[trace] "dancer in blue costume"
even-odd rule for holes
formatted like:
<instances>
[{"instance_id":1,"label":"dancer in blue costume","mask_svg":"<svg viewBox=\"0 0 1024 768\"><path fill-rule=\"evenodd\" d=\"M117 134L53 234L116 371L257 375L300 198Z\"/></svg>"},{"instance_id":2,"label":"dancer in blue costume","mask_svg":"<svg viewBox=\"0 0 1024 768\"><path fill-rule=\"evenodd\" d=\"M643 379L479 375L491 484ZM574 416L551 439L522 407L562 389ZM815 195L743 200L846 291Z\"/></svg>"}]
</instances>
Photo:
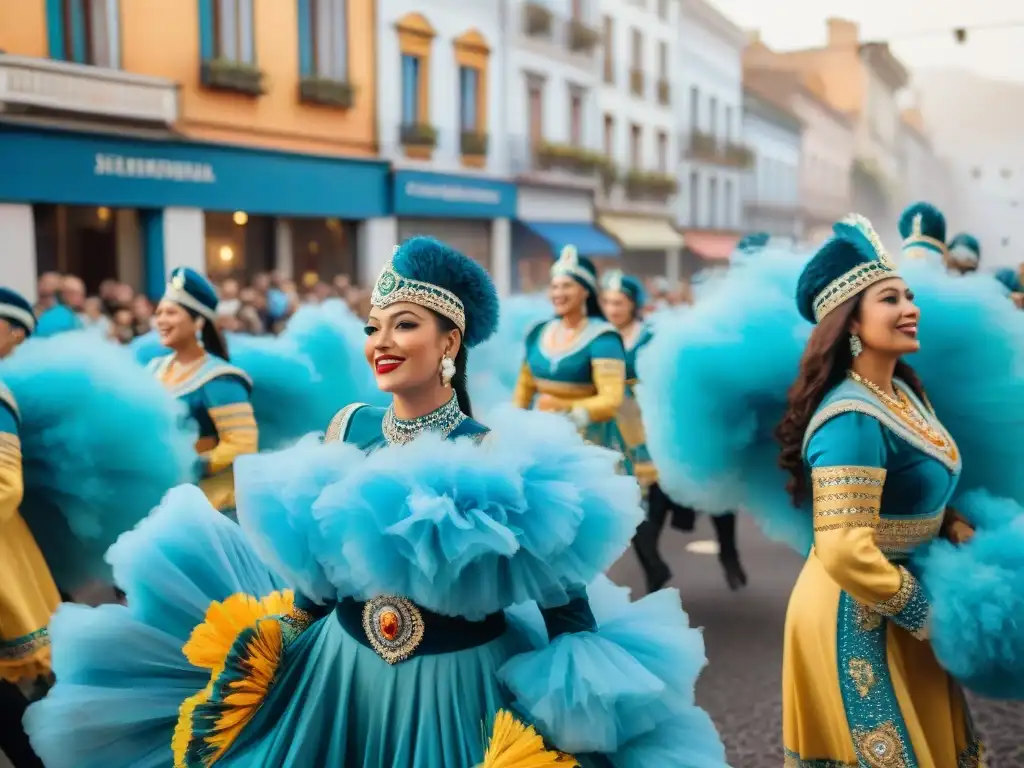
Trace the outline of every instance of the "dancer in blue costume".
<instances>
[{"instance_id":1,"label":"dancer in blue costume","mask_svg":"<svg viewBox=\"0 0 1024 768\"><path fill-rule=\"evenodd\" d=\"M525 357L513 395L513 403L518 408L565 414L574 422L588 441L620 450L623 442L615 419L625 398L626 378L626 354L622 339L616 328L605 319L599 300L600 291L596 269L589 259L579 256L572 245L564 247L559 258L551 268L551 299L556 314L555 318L538 324L527 333Z\"/></svg>"},{"instance_id":2,"label":"dancer in blue costume","mask_svg":"<svg viewBox=\"0 0 1024 768\"><path fill-rule=\"evenodd\" d=\"M977 271L980 263L981 251L980 243L977 238L968 233L959 233L951 240L948 246L948 263L950 270L960 274L969 274Z\"/></svg>"},{"instance_id":3,"label":"dancer in blue costume","mask_svg":"<svg viewBox=\"0 0 1024 768\"><path fill-rule=\"evenodd\" d=\"M156 768L160 766L348 766L352 768L512 768L570 766L725 768L724 749L707 715L694 704L693 685L705 658L700 633L689 628L675 591L662 591L631 604L597 578L624 550L641 515L636 480L613 471L619 455L583 441L571 422L558 416L504 409L486 426L474 420L466 390L467 350L494 332L498 297L486 273L472 261L431 238L414 238L399 247L377 281L367 325L366 355L381 388L394 396L388 409L351 404L332 420L323 443L308 440L284 452L240 458L236 470L240 527L212 514L195 488L182 488L109 554L129 604L98 610L66 605L52 622L58 683L47 698L30 708L25 724L49 768ZM89 710L90 718L60 717Z\"/></svg>"},{"instance_id":4,"label":"dancer in blue costume","mask_svg":"<svg viewBox=\"0 0 1024 768\"><path fill-rule=\"evenodd\" d=\"M216 325L217 294L213 286L202 276L190 268L179 268L172 274L163 297L156 309L155 321L161 344L173 352L150 361L147 368L169 391L185 405L190 423L198 429L196 474L200 485L216 510L231 514L234 508L234 488L233 465L237 457L258 450L258 430L251 403L252 382L244 371L229 363L227 347Z\"/></svg>"},{"instance_id":5,"label":"dancer in blue costume","mask_svg":"<svg viewBox=\"0 0 1024 768\"><path fill-rule=\"evenodd\" d=\"M956 682L983 695L1017 699L1024 696L1024 571L1018 554L1024 546L1024 479L1019 472L1024 428L1017 417L1024 388L1018 372L1024 361L1024 325L988 279L950 276L937 264L911 260L900 279L869 223L854 215L836 225L836 234L808 264L790 254L769 255L736 271L674 335L659 334L651 344L641 397L651 449L662 478L684 493L705 490L708 504L738 504L771 532L809 557L789 610L785 675L785 741L794 765L884 764L918 766L978 765L979 754ZM685 406L670 415L659 403L671 386L678 403L694 390L706 393L699 410ZM899 356L914 349L919 315L921 349L913 359L929 396ZM778 466L773 426L786 416L779 430L787 476ZM794 491L807 490L797 507L785 488L788 479ZM787 402L785 393L797 369L800 377ZM911 638L926 626L927 643ZM719 320L714 335L700 330ZM799 285L800 312L791 300ZM647 402L647 386L661 398Z\"/></svg>"},{"instance_id":6,"label":"dancer in blue costume","mask_svg":"<svg viewBox=\"0 0 1024 768\"><path fill-rule=\"evenodd\" d=\"M939 209L927 202L917 202L906 207L900 217L898 224L899 232L902 239L902 256L908 259L922 260L932 264L947 265L949 256L946 240L947 227L945 217Z\"/></svg>"}]
</instances>

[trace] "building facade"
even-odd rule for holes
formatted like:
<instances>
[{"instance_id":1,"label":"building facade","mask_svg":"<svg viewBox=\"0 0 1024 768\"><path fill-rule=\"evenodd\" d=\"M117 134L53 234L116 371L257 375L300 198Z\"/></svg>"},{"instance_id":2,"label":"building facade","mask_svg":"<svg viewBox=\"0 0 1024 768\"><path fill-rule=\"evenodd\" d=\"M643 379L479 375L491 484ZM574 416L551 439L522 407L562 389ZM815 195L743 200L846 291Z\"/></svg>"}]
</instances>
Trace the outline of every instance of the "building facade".
<instances>
[{"instance_id":1,"label":"building facade","mask_svg":"<svg viewBox=\"0 0 1024 768\"><path fill-rule=\"evenodd\" d=\"M359 265L383 245L390 203L387 165L377 160L374 2L370 0L301 0L295 4L265 0L205 0L171 4L150 0L0 0L0 167L0 224L11 247L0 267L0 281L33 295L37 273L50 270L79 273L91 291L105 278L118 278L158 296L169 268L188 265L217 278L277 269L286 274L364 274Z\"/></svg>"},{"instance_id":2,"label":"building facade","mask_svg":"<svg viewBox=\"0 0 1024 768\"><path fill-rule=\"evenodd\" d=\"M802 222L802 244L815 247L831 235L833 223L853 210L851 190L851 170L855 155L854 120L833 108L822 95L824 88L817 74L805 75L799 72L745 68L745 80L747 84L787 105L802 123L799 189L800 218Z\"/></svg>"},{"instance_id":3,"label":"building facade","mask_svg":"<svg viewBox=\"0 0 1024 768\"><path fill-rule=\"evenodd\" d=\"M506 121L512 173L518 187L517 216L513 228L513 289L530 293L548 284L551 261L567 243L575 245L581 254L600 262L618 257L620 246L595 226L594 195L601 181L604 157L600 127L601 20L597 0L512 0L503 4L507 51Z\"/></svg>"},{"instance_id":4,"label":"building facade","mask_svg":"<svg viewBox=\"0 0 1024 768\"><path fill-rule=\"evenodd\" d=\"M743 81L742 52L747 39L744 32L705 0L680 0L681 15L677 26L679 43L676 70L679 74L678 96L675 102L675 127L679 137L678 176L681 193L676 200L675 219L686 235L685 270L694 271L725 262L733 251L742 223L741 180L754 159L743 141Z\"/></svg>"},{"instance_id":5,"label":"building facade","mask_svg":"<svg viewBox=\"0 0 1024 768\"><path fill-rule=\"evenodd\" d=\"M670 0L652 0L640 3L629 0L608 0L601 5L604 44L600 96L602 143L605 157L601 169L602 180L597 193L598 220L602 228L614 236L623 247L624 269L637 275L679 277L682 238L673 225L674 205L678 190L676 167L678 148L674 106L681 97L676 74L679 4Z\"/></svg>"},{"instance_id":6,"label":"building facade","mask_svg":"<svg viewBox=\"0 0 1024 768\"><path fill-rule=\"evenodd\" d=\"M802 240L803 230L799 194L803 124L786 100L768 89L760 89L752 83L745 87L743 109L743 137L754 158L742 181L743 229L750 231L763 231L769 233L774 241L787 245L794 245Z\"/></svg>"},{"instance_id":7,"label":"building facade","mask_svg":"<svg viewBox=\"0 0 1024 768\"><path fill-rule=\"evenodd\" d=\"M1002 267L1019 267L1024 259L1024 237L1020 230L1021 215L1024 210L1024 148L1020 141L1018 128L1024 115L1024 86L1017 82L992 80L961 70L926 70L915 73L914 84L920 99L920 109L927 125L935 153L946 160L939 172L948 174L949 185L941 199L936 201L945 213L949 235L965 232L975 235L981 243L981 270L990 272Z\"/></svg>"},{"instance_id":8,"label":"building facade","mask_svg":"<svg viewBox=\"0 0 1024 768\"><path fill-rule=\"evenodd\" d=\"M871 219L882 238L891 247L900 243L896 225L901 209L902 195L899 163L901 120L898 95L908 83L908 71L884 43L861 43L858 24L844 19L829 18L828 37L825 47L797 51L775 52L756 39L745 51L744 60L748 67L793 71L817 78L821 85L822 95L830 106L854 120L855 156L851 171L851 194L854 208Z\"/></svg>"},{"instance_id":9,"label":"building facade","mask_svg":"<svg viewBox=\"0 0 1024 768\"><path fill-rule=\"evenodd\" d=\"M378 0L376 12L377 69L380 80L394 85L377 91L377 108L382 154L394 166L393 195L394 231L390 239L393 244L420 233L440 237L489 269L503 293L509 289L511 222L516 213L516 190L509 178L508 118L505 94L507 57L498 2L468 4L438 0L426 4L403 0ZM389 249L377 253L378 260L390 257Z\"/></svg>"},{"instance_id":10,"label":"building facade","mask_svg":"<svg viewBox=\"0 0 1024 768\"><path fill-rule=\"evenodd\" d=\"M935 152L932 140L925 126L924 118L919 108L913 107L902 110L899 143L899 158L900 176L903 181L901 188L904 205L926 199L944 211L952 207L953 199L949 164Z\"/></svg>"}]
</instances>

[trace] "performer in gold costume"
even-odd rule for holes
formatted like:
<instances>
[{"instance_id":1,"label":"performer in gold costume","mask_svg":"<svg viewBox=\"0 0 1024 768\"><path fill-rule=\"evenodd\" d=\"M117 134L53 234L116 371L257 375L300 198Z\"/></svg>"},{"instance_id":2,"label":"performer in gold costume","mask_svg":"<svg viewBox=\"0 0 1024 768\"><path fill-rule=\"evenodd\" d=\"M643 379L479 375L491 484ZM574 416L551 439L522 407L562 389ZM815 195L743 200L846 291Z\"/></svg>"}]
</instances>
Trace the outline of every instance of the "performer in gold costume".
<instances>
[{"instance_id":1,"label":"performer in gold costume","mask_svg":"<svg viewBox=\"0 0 1024 768\"><path fill-rule=\"evenodd\" d=\"M588 258L579 256L573 246L566 246L551 270L551 297L557 317L534 326L527 334L525 358L513 396L513 402L518 408L566 413L590 442L619 450L623 442L615 419L624 401L626 385L626 355L622 339L616 328L606 320L599 304L599 286L596 268Z\"/></svg>"},{"instance_id":2,"label":"performer in gold costume","mask_svg":"<svg viewBox=\"0 0 1024 768\"><path fill-rule=\"evenodd\" d=\"M811 768L868 766L872 768L957 768L982 765L981 745L973 732L963 694L937 660L929 641L929 599L908 566L910 552L939 535L966 542L974 533L947 505L962 469L958 448L931 408L916 374L901 358L918 350L917 326L920 315L911 290L900 276L870 224L856 216L835 225L837 236L823 246L805 268L798 283L799 312L814 324L778 435L783 448L781 465L791 474L789 489L796 505L813 499L814 545L792 594L786 620L783 678L783 719L787 766Z\"/></svg>"}]
</instances>

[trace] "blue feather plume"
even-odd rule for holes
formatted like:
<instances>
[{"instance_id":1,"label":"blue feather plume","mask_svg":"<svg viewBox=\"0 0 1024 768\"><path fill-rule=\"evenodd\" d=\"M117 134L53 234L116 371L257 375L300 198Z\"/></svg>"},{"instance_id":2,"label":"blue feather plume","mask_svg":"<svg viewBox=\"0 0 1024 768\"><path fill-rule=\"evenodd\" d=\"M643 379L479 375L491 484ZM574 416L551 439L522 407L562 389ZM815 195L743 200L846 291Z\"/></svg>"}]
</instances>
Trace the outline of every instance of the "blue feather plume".
<instances>
[{"instance_id":1,"label":"blue feather plume","mask_svg":"<svg viewBox=\"0 0 1024 768\"><path fill-rule=\"evenodd\" d=\"M963 470L958 487L959 494L979 488L1024 504L1024 406L1024 314L1003 297L999 284L986 275L952 276L939 267L918 261L904 265L900 272L913 291L921 313L919 328L921 351L907 359L921 377L926 392L938 416L956 441L963 459Z\"/></svg>"},{"instance_id":2,"label":"blue feather plume","mask_svg":"<svg viewBox=\"0 0 1024 768\"><path fill-rule=\"evenodd\" d=\"M194 437L180 428L181 407L157 381L138 365L129 352L86 331L65 333L46 339L32 338L0 365L0 376L12 390L20 408L25 496L21 509L60 587L69 592L94 579L110 581L109 567L103 561L104 553L120 534L130 529L156 507L167 490L191 476Z\"/></svg>"},{"instance_id":3,"label":"blue feather plume","mask_svg":"<svg viewBox=\"0 0 1024 768\"><path fill-rule=\"evenodd\" d=\"M665 492L678 502L714 514L743 509L755 517L768 534L806 552L811 533L806 513L793 508L785 491L786 478L777 465L779 448L772 433L785 411L787 389L797 375L800 357L812 327L800 317L794 299L798 279L806 258L784 249L769 248L708 284L697 304L658 319L653 339L638 355L638 392L649 448Z\"/></svg>"},{"instance_id":4,"label":"blue feather plume","mask_svg":"<svg viewBox=\"0 0 1024 768\"><path fill-rule=\"evenodd\" d=\"M486 414L494 407L511 402L514 389L525 356L525 340L530 328L552 316L551 304L544 294L524 294L510 297L502 300L500 321L496 332L492 337L472 351L469 362L469 390L476 410Z\"/></svg>"}]
</instances>

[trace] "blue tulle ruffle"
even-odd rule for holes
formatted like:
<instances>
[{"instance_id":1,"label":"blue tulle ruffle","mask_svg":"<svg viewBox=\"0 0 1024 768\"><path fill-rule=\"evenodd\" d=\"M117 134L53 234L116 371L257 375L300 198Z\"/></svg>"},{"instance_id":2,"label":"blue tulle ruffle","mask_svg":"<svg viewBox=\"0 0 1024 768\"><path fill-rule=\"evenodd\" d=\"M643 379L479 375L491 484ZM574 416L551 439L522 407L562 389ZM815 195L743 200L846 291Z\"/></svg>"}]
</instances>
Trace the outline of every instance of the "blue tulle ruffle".
<instances>
[{"instance_id":1,"label":"blue tulle ruffle","mask_svg":"<svg viewBox=\"0 0 1024 768\"><path fill-rule=\"evenodd\" d=\"M615 473L616 453L584 443L569 420L549 414L526 413L507 407L492 412L492 432L481 445L471 440L446 441L429 433L407 445L384 448L365 458L344 447L304 445L290 453L247 457L235 466L239 520L263 553L275 553L273 564L319 597L368 599L381 594L400 594L435 612L476 619L530 599L549 606L567 603L571 586L587 583L622 555L642 515L635 480ZM282 468L301 462L320 468L290 486L283 482ZM327 581L335 594L325 594Z\"/></svg>"},{"instance_id":2,"label":"blue tulle ruffle","mask_svg":"<svg viewBox=\"0 0 1024 768\"><path fill-rule=\"evenodd\" d=\"M572 753L601 753L607 755L616 768L644 765L725 766L725 749L710 718L694 704L694 685L706 662L701 631L691 628L676 590L661 590L631 604L628 592L600 577L587 588L598 631L561 635L533 651L512 658L500 669L501 678L516 697L516 708L562 750ZM536 639L543 624L538 611L526 613L521 606L511 613L518 624L535 625L526 634ZM642 761L664 754L675 756L668 762L646 763Z\"/></svg>"},{"instance_id":3,"label":"blue tulle ruffle","mask_svg":"<svg viewBox=\"0 0 1024 768\"><path fill-rule=\"evenodd\" d=\"M29 708L24 722L34 748L49 768L165 768L173 763L171 738L182 702L206 686L210 671L191 666L181 651L195 626L203 622L208 605L238 592L262 596L278 588L281 581L259 562L239 527L214 510L198 487L183 486L172 490L151 516L116 542L109 554L116 581L127 593L127 605L106 605L95 608L66 604L57 611L50 628L56 684L43 699Z\"/></svg>"},{"instance_id":4,"label":"blue tulle ruffle","mask_svg":"<svg viewBox=\"0 0 1024 768\"><path fill-rule=\"evenodd\" d=\"M960 493L979 488L1024 504L1024 430L1024 314L1002 296L999 284L988 275L953 276L936 266L914 262L900 270L915 295L915 301L921 309L920 328L921 350L907 359L920 376L937 415L957 443L964 460L958 487Z\"/></svg>"},{"instance_id":5,"label":"blue tulle ruffle","mask_svg":"<svg viewBox=\"0 0 1024 768\"><path fill-rule=\"evenodd\" d=\"M794 299L797 280L806 259L792 252L769 248L706 284L699 303L657 318L653 339L638 353L638 394L650 453L659 472L659 484L673 499L688 506L714 514L742 509L754 516L769 535L807 552L812 534L806 513L793 509L785 490L786 478L777 466L779 447L772 434L785 411L787 390L797 374L799 361L812 327L799 316Z\"/></svg>"},{"instance_id":6,"label":"blue tulle ruffle","mask_svg":"<svg viewBox=\"0 0 1024 768\"><path fill-rule=\"evenodd\" d=\"M140 364L144 366L154 359L168 354L168 350L160 343L158 334L154 329L144 334L137 337L130 342L127 346Z\"/></svg>"},{"instance_id":7,"label":"blue tulle ruffle","mask_svg":"<svg viewBox=\"0 0 1024 768\"><path fill-rule=\"evenodd\" d=\"M181 406L124 350L86 331L75 331L44 339L31 339L0 365L0 374L14 394L20 408L25 496L21 511L40 546L59 587L70 592L93 579L110 580L103 554L123 531L129 530L155 507L168 489L190 477L194 460L193 437L180 429Z\"/></svg>"},{"instance_id":8,"label":"blue tulle ruffle","mask_svg":"<svg viewBox=\"0 0 1024 768\"><path fill-rule=\"evenodd\" d=\"M502 300L498 329L494 335L472 351L469 375L469 390L475 407L481 414L486 414L494 408L511 402L517 379L524 359L526 336L532 327L552 316L551 302L543 294L526 294L509 297Z\"/></svg>"},{"instance_id":9,"label":"blue tulle ruffle","mask_svg":"<svg viewBox=\"0 0 1024 768\"><path fill-rule=\"evenodd\" d=\"M977 526L975 536L965 544L955 545L943 540L934 542L916 556L915 566L930 602L929 631L931 645L943 667L968 689L987 697L1024 700L1024 508L1012 501L993 497L983 492L972 492L958 500L958 510Z\"/></svg>"}]
</instances>

